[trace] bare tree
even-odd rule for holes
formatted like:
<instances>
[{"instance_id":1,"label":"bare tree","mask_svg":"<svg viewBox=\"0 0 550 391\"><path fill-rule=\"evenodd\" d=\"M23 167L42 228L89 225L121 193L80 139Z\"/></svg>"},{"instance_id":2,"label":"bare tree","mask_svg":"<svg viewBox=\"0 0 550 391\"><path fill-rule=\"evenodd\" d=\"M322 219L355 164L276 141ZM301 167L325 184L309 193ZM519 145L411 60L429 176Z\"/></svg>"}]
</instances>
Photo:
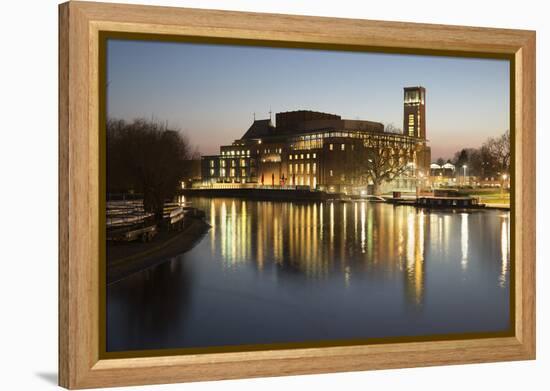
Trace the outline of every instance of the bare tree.
<instances>
[{"instance_id":1,"label":"bare tree","mask_svg":"<svg viewBox=\"0 0 550 391\"><path fill-rule=\"evenodd\" d=\"M161 219L165 200L175 195L181 179L185 175L188 165L184 162L191 157L191 150L188 140L177 131L169 130L166 124L156 121L139 119L129 123L122 120L109 120L107 124L107 192L127 192L132 191L143 194L143 203L145 211L154 213L157 219Z\"/></svg>"},{"instance_id":2,"label":"bare tree","mask_svg":"<svg viewBox=\"0 0 550 391\"><path fill-rule=\"evenodd\" d=\"M502 172L509 172L510 162L510 133L508 129L503 135L497 138L491 138L483 145L487 150L489 156L494 162L498 170Z\"/></svg>"},{"instance_id":3,"label":"bare tree","mask_svg":"<svg viewBox=\"0 0 550 391\"><path fill-rule=\"evenodd\" d=\"M397 127L392 123L389 123L384 125L384 131L385 133L400 134L402 133L402 129Z\"/></svg>"},{"instance_id":4,"label":"bare tree","mask_svg":"<svg viewBox=\"0 0 550 391\"><path fill-rule=\"evenodd\" d=\"M407 159L399 154L398 149L386 142L385 138L374 137L368 141L368 145L361 145L353 159L356 163L353 169L353 176L357 184L362 184L371 183L373 186L373 191L375 195L379 195L381 186L385 183L393 181L407 170Z\"/></svg>"},{"instance_id":5,"label":"bare tree","mask_svg":"<svg viewBox=\"0 0 550 391\"><path fill-rule=\"evenodd\" d=\"M472 148L465 148L455 153L453 162L459 169L467 164L469 175L477 175L483 177L490 177L495 176L499 173L505 173L509 172L510 160L510 136L508 130L504 134L496 138L489 138L481 147L476 149Z\"/></svg>"},{"instance_id":6,"label":"bare tree","mask_svg":"<svg viewBox=\"0 0 550 391\"><path fill-rule=\"evenodd\" d=\"M461 169L463 166L467 166L470 175L477 175L480 168L480 153L478 149L472 148L465 148L455 153L453 163L457 168L457 169Z\"/></svg>"},{"instance_id":7,"label":"bare tree","mask_svg":"<svg viewBox=\"0 0 550 391\"><path fill-rule=\"evenodd\" d=\"M379 194L381 185L387 182L391 182L403 173L406 169L406 161L397 155L394 149L379 142L376 142L367 149L368 162L367 169L368 175L373 184L373 191L375 195Z\"/></svg>"}]
</instances>

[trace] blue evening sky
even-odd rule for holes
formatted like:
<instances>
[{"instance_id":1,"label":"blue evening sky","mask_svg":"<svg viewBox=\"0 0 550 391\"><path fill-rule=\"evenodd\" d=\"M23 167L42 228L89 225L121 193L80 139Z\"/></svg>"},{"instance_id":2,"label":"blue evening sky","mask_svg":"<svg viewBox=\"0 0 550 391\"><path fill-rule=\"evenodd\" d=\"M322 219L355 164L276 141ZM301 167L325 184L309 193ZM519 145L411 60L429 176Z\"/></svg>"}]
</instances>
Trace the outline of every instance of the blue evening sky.
<instances>
[{"instance_id":1,"label":"blue evening sky","mask_svg":"<svg viewBox=\"0 0 550 391\"><path fill-rule=\"evenodd\" d=\"M498 136L509 128L509 62L504 60L463 58L257 47L120 40L109 40L107 51L107 108L109 117L126 119L153 118L167 122L173 128L180 129L203 154L219 153L219 147L241 137L251 124L255 112L257 119L268 118L270 109L275 112L305 109L337 114L348 119L360 119L391 123L402 129L403 87L420 85L426 88L427 134L432 151L432 159L452 157L455 151L464 147L478 147L489 137Z\"/></svg>"}]
</instances>

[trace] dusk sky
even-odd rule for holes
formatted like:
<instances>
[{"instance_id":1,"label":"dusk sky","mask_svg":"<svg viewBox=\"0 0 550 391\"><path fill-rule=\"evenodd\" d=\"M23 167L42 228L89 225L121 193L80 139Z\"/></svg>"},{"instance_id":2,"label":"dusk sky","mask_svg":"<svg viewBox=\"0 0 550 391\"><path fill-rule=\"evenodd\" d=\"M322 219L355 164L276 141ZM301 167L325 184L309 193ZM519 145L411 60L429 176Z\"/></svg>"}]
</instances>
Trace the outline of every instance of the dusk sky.
<instances>
[{"instance_id":1,"label":"dusk sky","mask_svg":"<svg viewBox=\"0 0 550 391\"><path fill-rule=\"evenodd\" d=\"M131 120L137 118L153 118L167 122L171 128L180 129L203 154L218 154L220 145L226 145L241 137L251 124L255 112L257 119L268 118L270 108L273 113L303 109L333 113L348 119L361 119L393 124L401 129L403 125L403 86L422 86L426 88L426 114L427 134L434 162L438 157L451 158L455 151L465 147L478 147L489 137L499 136L509 128L509 62L504 60L459 58L258 47L110 40L107 47L108 117Z\"/></svg>"}]
</instances>

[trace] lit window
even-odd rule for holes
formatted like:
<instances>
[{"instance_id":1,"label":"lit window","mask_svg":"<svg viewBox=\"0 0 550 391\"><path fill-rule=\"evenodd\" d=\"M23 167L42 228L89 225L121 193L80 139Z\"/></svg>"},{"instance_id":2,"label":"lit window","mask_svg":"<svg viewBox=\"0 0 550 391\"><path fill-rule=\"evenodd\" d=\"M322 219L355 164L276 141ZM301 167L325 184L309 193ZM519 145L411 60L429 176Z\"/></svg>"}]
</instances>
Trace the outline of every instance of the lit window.
<instances>
[{"instance_id":1,"label":"lit window","mask_svg":"<svg viewBox=\"0 0 550 391\"><path fill-rule=\"evenodd\" d=\"M333 144L329 144L329 150L332 151L333 149Z\"/></svg>"},{"instance_id":2,"label":"lit window","mask_svg":"<svg viewBox=\"0 0 550 391\"><path fill-rule=\"evenodd\" d=\"M246 165L246 161L245 159L241 159L240 162L241 167L245 167Z\"/></svg>"},{"instance_id":3,"label":"lit window","mask_svg":"<svg viewBox=\"0 0 550 391\"><path fill-rule=\"evenodd\" d=\"M289 155L289 160L292 160L293 156L291 155Z\"/></svg>"},{"instance_id":4,"label":"lit window","mask_svg":"<svg viewBox=\"0 0 550 391\"><path fill-rule=\"evenodd\" d=\"M313 153L313 157L315 160L316 156L316 153Z\"/></svg>"},{"instance_id":5,"label":"lit window","mask_svg":"<svg viewBox=\"0 0 550 391\"><path fill-rule=\"evenodd\" d=\"M231 151L231 155L235 156L233 155L235 155L235 151Z\"/></svg>"},{"instance_id":6,"label":"lit window","mask_svg":"<svg viewBox=\"0 0 550 391\"><path fill-rule=\"evenodd\" d=\"M298 158L298 156L296 153L294 156L295 160L299 159Z\"/></svg>"},{"instance_id":7,"label":"lit window","mask_svg":"<svg viewBox=\"0 0 550 391\"><path fill-rule=\"evenodd\" d=\"M300 171L303 175L304 169L304 165L302 162L300 165Z\"/></svg>"},{"instance_id":8,"label":"lit window","mask_svg":"<svg viewBox=\"0 0 550 391\"><path fill-rule=\"evenodd\" d=\"M310 163L307 163L306 168L306 173L309 174L310 170Z\"/></svg>"},{"instance_id":9,"label":"lit window","mask_svg":"<svg viewBox=\"0 0 550 391\"><path fill-rule=\"evenodd\" d=\"M300 159L303 159L304 157L304 156L302 153L300 156Z\"/></svg>"},{"instance_id":10,"label":"lit window","mask_svg":"<svg viewBox=\"0 0 550 391\"><path fill-rule=\"evenodd\" d=\"M221 168L223 169L220 169L220 176L226 176L226 172L225 168Z\"/></svg>"},{"instance_id":11,"label":"lit window","mask_svg":"<svg viewBox=\"0 0 550 391\"><path fill-rule=\"evenodd\" d=\"M235 167L236 165L236 161L235 160L231 160L231 167Z\"/></svg>"},{"instance_id":12,"label":"lit window","mask_svg":"<svg viewBox=\"0 0 550 391\"><path fill-rule=\"evenodd\" d=\"M329 170L329 176L331 176L332 178L333 174L333 170Z\"/></svg>"},{"instance_id":13,"label":"lit window","mask_svg":"<svg viewBox=\"0 0 550 391\"><path fill-rule=\"evenodd\" d=\"M409 136L414 136L414 114L409 114L409 118L408 116L409 122Z\"/></svg>"},{"instance_id":14,"label":"lit window","mask_svg":"<svg viewBox=\"0 0 550 391\"><path fill-rule=\"evenodd\" d=\"M345 181L345 174L341 174L341 181Z\"/></svg>"},{"instance_id":15,"label":"lit window","mask_svg":"<svg viewBox=\"0 0 550 391\"><path fill-rule=\"evenodd\" d=\"M345 149L345 144L341 144L341 150L344 151Z\"/></svg>"},{"instance_id":16,"label":"lit window","mask_svg":"<svg viewBox=\"0 0 550 391\"><path fill-rule=\"evenodd\" d=\"M298 166L297 162L294 166L296 174L297 172L298 174Z\"/></svg>"},{"instance_id":17,"label":"lit window","mask_svg":"<svg viewBox=\"0 0 550 391\"><path fill-rule=\"evenodd\" d=\"M244 177L246 176L246 171L247 170L243 169L241 171L241 176Z\"/></svg>"},{"instance_id":18,"label":"lit window","mask_svg":"<svg viewBox=\"0 0 550 391\"><path fill-rule=\"evenodd\" d=\"M214 160L211 160L210 163L210 167L214 167Z\"/></svg>"},{"instance_id":19,"label":"lit window","mask_svg":"<svg viewBox=\"0 0 550 391\"><path fill-rule=\"evenodd\" d=\"M226 167L226 161L224 160L221 161L221 166L224 167Z\"/></svg>"},{"instance_id":20,"label":"lit window","mask_svg":"<svg viewBox=\"0 0 550 391\"><path fill-rule=\"evenodd\" d=\"M210 176L214 176L215 174L215 170L214 169L210 169Z\"/></svg>"},{"instance_id":21,"label":"lit window","mask_svg":"<svg viewBox=\"0 0 550 391\"><path fill-rule=\"evenodd\" d=\"M240 155L240 151L236 151L236 154L239 155Z\"/></svg>"},{"instance_id":22,"label":"lit window","mask_svg":"<svg viewBox=\"0 0 550 391\"><path fill-rule=\"evenodd\" d=\"M310 159L310 154L309 153L306 155L307 159Z\"/></svg>"},{"instance_id":23,"label":"lit window","mask_svg":"<svg viewBox=\"0 0 550 391\"><path fill-rule=\"evenodd\" d=\"M250 150L247 150L247 154L249 157L250 153Z\"/></svg>"},{"instance_id":24,"label":"lit window","mask_svg":"<svg viewBox=\"0 0 550 391\"><path fill-rule=\"evenodd\" d=\"M292 174L293 172L293 167L291 163L289 166L289 173Z\"/></svg>"},{"instance_id":25,"label":"lit window","mask_svg":"<svg viewBox=\"0 0 550 391\"><path fill-rule=\"evenodd\" d=\"M316 174L316 163L314 163L313 162L312 169L313 174Z\"/></svg>"}]
</instances>

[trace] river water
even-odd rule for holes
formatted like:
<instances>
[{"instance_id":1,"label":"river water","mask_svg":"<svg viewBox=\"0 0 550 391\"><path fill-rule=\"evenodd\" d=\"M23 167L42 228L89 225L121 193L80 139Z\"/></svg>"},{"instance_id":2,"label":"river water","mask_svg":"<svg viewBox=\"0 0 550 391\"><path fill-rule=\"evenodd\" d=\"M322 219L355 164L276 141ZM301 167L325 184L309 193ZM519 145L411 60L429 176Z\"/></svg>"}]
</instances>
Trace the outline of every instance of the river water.
<instances>
[{"instance_id":1,"label":"river water","mask_svg":"<svg viewBox=\"0 0 550 391\"><path fill-rule=\"evenodd\" d=\"M510 327L510 214L506 212L492 210L464 213L449 211L428 211L406 206L361 202L344 203L334 202L302 203L198 198L185 200L205 211L212 228L191 251L109 286L107 292L107 351L226 346L407 336L424 336L507 331Z\"/></svg>"}]
</instances>

